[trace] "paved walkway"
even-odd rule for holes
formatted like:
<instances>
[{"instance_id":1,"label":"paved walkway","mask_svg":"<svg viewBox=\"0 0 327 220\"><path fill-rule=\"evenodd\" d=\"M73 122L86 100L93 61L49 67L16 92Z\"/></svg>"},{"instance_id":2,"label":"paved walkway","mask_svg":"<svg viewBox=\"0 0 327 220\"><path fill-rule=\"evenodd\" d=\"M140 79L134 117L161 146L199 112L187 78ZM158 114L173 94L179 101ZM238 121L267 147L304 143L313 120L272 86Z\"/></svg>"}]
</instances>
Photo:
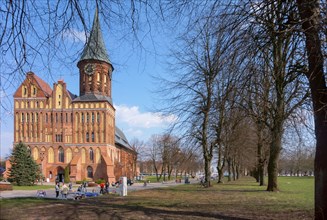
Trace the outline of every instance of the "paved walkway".
<instances>
[{"instance_id":1,"label":"paved walkway","mask_svg":"<svg viewBox=\"0 0 327 220\"><path fill-rule=\"evenodd\" d=\"M134 183L132 186L128 186L128 192L139 190L143 190L147 189L158 188L173 186L184 184L185 183L176 183L172 181L164 183L148 183L147 186L144 186L143 183ZM37 197L37 190L14 190L10 191L0 191L0 199L3 198L8 198L29 197ZM50 185L53 185L53 189L49 189L43 190L47 193L46 194L45 198L56 198L55 187L53 183ZM87 187L87 192L92 192L94 189L94 191L99 193L100 189L100 187ZM120 194L120 188L110 187L109 186L109 191L112 193L116 193ZM74 197L74 193L71 193L68 195L68 199L72 199ZM73 188L73 192L77 191L78 185L74 185ZM61 195L59 195L58 199L62 199Z\"/></svg>"}]
</instances>

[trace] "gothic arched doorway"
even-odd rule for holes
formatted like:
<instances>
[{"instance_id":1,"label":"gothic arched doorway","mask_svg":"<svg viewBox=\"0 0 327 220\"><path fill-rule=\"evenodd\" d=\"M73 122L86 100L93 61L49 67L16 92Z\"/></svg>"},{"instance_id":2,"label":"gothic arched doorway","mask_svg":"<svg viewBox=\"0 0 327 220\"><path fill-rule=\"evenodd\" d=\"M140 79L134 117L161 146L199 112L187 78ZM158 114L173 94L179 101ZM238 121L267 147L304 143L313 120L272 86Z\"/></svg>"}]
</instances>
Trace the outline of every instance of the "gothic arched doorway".
<instances>
[{"instance_id":1,"label":"gothic arched doorway","mask_svg":"<svg viewBox=\"0 0 327 220\"><path fill-rule=\"evenodd\" d=\"M57 168L57 175L56 182L64 182L64 169L60 166L58 167Z\"/></svg>"}]
</instances>

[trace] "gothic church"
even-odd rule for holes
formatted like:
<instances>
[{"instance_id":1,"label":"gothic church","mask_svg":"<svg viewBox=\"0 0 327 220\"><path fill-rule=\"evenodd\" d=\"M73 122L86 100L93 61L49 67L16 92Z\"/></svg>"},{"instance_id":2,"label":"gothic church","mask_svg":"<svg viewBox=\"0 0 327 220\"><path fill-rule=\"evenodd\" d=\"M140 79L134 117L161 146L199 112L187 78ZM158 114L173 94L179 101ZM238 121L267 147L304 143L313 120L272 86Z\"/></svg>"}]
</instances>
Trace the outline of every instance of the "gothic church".
<instances>
[{"instance_id":1,"label":"gothic church","mask_svg":"<svg viewBox=\"0 0 327 220\"><path fill-rule=\"evenodd\" d=\"M65 82L60 80L51 87L33 72L28 72L26 78L14 94L14 145L22 141L28 146L34 159L40 166L43 175L48 182L63 181L65 168L69 167L70 181L106 179L110 182L115 181L122 176L133 178L136 173L136 166L135 162L136 154L130 146L123 132L115 126L115 109L112 102L111 91L112 73L114 69L108 55L103 39L97 11L96 11L90 36L84 49L80 59L77 64L79 71L79 83L80 87L79 96L74 95L68 90Z\"/></svg>"}]
</instances>

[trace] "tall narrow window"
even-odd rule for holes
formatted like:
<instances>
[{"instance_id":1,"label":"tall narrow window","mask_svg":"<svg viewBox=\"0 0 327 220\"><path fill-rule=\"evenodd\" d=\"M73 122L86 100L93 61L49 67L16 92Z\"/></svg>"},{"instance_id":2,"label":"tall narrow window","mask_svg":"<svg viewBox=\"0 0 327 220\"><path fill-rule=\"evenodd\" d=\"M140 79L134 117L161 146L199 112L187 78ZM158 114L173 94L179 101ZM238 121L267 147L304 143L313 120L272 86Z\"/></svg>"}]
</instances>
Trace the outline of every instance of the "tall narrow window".
<instances>
[{"instance_id":1,"label":"tall narrow window","mask_svg":"<svg viewBox=\"0 0 327 220\"><path fill-rule=\"evenodd\" d=\"M82 164L85 164L86 160L86 151L83 147L82 149L81 152L81 160Z\"/></svg>"},{"instance_id":2,"label":"tall narrow window","mask_svg":"<svg viewBox=\"0 0 327 220\"><path fill-rule=\"evenodd\" d=\"M67 124L68 122L68 113L66 113L65 120Z\"/></svg>"},{"instance_id":3,"label":"tall narrow window","mask_svg":"<svg viewBox=\"0 0 327 220\"><path fill-rule=\"evenodd\" d=\"M73 113L71 113L70 120L72 124L73 121Z\"/></svg>"},{"instance_id":4,"label":"tall narrow window","mask_svg":"<svg viewBox=\"0 0 327 220\"><path fill-rule=\"evenodd\" d=\"M92 161L93 163L94 159L94 153L92 148L90 148L89 151L89 155L90 161Z\"/></svg>"},{"instance_id":5,"label":"tall narrow window","mask_svg":"<svg viewBox=\"0 0 327 220\"><path fill-rule=\"evenodd\" d=\"M84 123L84 113L82 113L81 118L81 122Z\"/></svg>"},{"instance_id":6,"label":"tall narrow window","mask_svg":"<svg viewBox=\"0 0 327 220\"><path fill-rule=\"evenodd\" d=\"M92 120L91 118L93 124L94 122L94 113L92 111Z\"/></svg>"},{"instance_id":7,"label":"tall narrow window","mask_svg":"<svg viewBox=\"0 0 327 220\"><path fill-rule=\"evenodd\" d=\"M48 163L54 163L54 152L52 147L50 147L48 151Z\"/></svg>"},{"instance_id":8,"label":"tall narrow window","mask_svg":"<svg viewBox=\"0 0 327 220\"><path fill-rule=\"evenodd\" d=\"M89 134L90 133L86 132L86 142L89 142Z\"/></svg>"},{"instance_id":9,"label":"tall narrow window","mask_svg":"<svg viewBox=\"0 0 327 220\"><path fill-rule=\"evenodd\" d=\"M24 121L24 113L22 113L22 119L21 117L23 123Z\"/></svg>"},{"instance_id":10,"label":"tall narrow window","mask_svg":"<svg viewBox=\"0 0 327 220\"><path fill-rule=\"evenodd\" d=\"M58 153L58 157L60 158L58 158L59 162L64 162L64 151L62 147L59 147Z\"/></svg>"},{"instance_id":11,"label":"tall narrow window","mask_svg":"<svg viewBox=\"0 0 327 220\"><path fill-rule=\"evenodd\" d=\"M48 114L47 112L45 116L46 118L46 123L48 123Z\"/></svg>"},{"instance_id":12,"label":"tall narrow window","mask_svg":"<svg viewBox=\"0 0 327 220\"><path fill-rule=\"evenodd\" d=\"M70 163L72 159L72 151L69 147L66 151L66 163Z\"/></svg>"},{"instance_id":13,"label":"tall narrow window","mask_svg":"<svg viewBox=\"0 0 327 220\"><path fill-rule=\"evenodd\" d=\"M92 132L92 142L96 141L95 140L94 136L94 132Z\"/></svg>"},{"instance_id":14,"label":"tall narrow window","mask_svg":"<svg viewBox=\"0 0 327 220\"><path fill-rule=\"evenodd\" d=\"M90 166L88 166L87 169L87 177L89 178L93 178L93 168Z\"/></svg>"},{"instance_id":15,"label":"tall narrow window","mask_svg":"<svg viewBox=\"0 0 327 220\"><path fill-rule=\"evenodd\" d=\"M58 116L57 112L55 116L56 118L56 122L58 122Z\"/></svg>"},{"instance_id":16,"label":"tall narrow window","mask_svg":"<svg viewBox=\"0 0 327 220\"><path fill-rule=\"evenodd\" d=\"M100 115L101 114L97 113L97 123L100 123Z\"/></svg>"},{"instance_id":17,"label":"tall narrow window","mask_svg":"<svg viewBox=\"0 0 327 220\"><path fill-rule=\"evenodd\" d=\"M88 112L86 118L87 116L87 124L89 121L89 114Z\"/></svg>"}]
</instances>

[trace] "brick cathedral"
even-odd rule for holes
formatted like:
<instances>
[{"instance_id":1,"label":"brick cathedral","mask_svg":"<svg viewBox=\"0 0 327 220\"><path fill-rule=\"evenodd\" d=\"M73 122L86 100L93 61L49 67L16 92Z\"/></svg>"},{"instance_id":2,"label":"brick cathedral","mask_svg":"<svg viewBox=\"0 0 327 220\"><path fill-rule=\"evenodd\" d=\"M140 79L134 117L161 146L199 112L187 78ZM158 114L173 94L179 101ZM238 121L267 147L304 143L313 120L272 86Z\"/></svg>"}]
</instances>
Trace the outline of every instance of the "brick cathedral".
<instances>
[{"instance_id":1,"label":"brick cathedral","mask_svg":"<svg viewBox=\"0 0 327 220\"><path fill-rule=\"evenodd\" d=\"M51 87L33 72L28 72L26 78L14 94L14 144L24 142L29 148L34 159L40 166L43 176L51 182L64 180L64 170L68 165L71 181L104 179L112 182L123 176L133 178L136 173L136 165L134 161L136 154L131 148L123 132L115 126L115 109L112 102L111 91L112 73L114 69L108 55L103 39L97 12L96 11L90 36L77 64L79 71L79 83L80 87L79 96L74 95L68 90L65 82L61 79Z\"/></svg>"}]
</instances>

